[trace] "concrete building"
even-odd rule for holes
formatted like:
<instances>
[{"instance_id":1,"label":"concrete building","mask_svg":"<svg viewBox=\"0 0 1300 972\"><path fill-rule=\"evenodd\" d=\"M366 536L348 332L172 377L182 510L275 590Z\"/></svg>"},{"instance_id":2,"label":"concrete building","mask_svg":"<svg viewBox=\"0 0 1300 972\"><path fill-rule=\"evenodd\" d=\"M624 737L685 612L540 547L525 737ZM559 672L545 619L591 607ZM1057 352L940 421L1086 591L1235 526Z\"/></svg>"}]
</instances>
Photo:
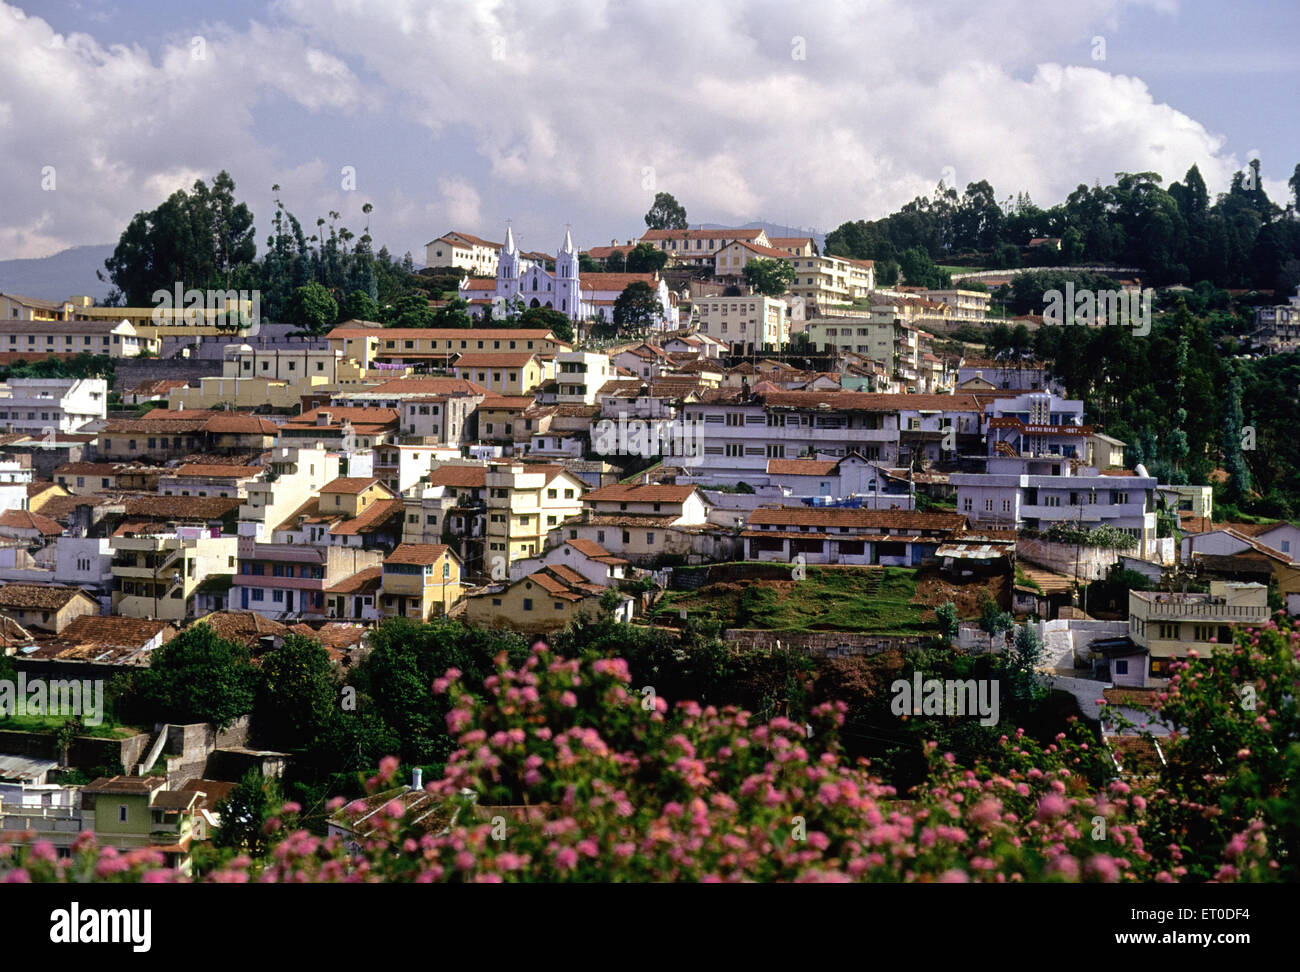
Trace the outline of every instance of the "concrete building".
<instances>
[{"instance_id":1,"label":"concrete building","mask_svg":"<svg viewBox=\"0 0 1300 972\"><path fill-rule=\"evenodd\" d=\"M454 552L445 544L403 544L395 548L382 562L382 614L386 617L402 617L425 622L433 617L446 615L462 596L461 562Z\"/></svg>"},{"instance_id":2,"label":"concrete building","mask_svg":"<svg viewBox=\"0 0 1300 972\"><path fill-rule=\"evenodd\" d=\"M1148 683L1163 684L1169 677L1169 663L1175 660L1186 660L1190 651L1195 650L1203 657L1211 655L1216 645L1232 643L1232 625L1261 626L1270 618L1266 586L1254 583L1211 582L1209 593L1170 593L1135 591L1129 592L1129 613L1130 639L1149 659Z\"/></svg>"},{"instance_id":3,"label":"concrete building","mask_svg":"<svg viewBox=\"0 0 1300 972\"><path fill-rule=\"evenodd\" d=\"M699 313L699 329L700 333L727 346L733 355L751 355L756 353L783 350L790 340L790 323L787 306L784 301L759 294L746 296L726 297L702 297L696 303Z\"/></svg>"},{"instance_id":4,"label":"concrete building","mask_svg":"<svg viewBox=\"0 0 1300 972\"><path fill-rule=\"evenodd\" d=\"M485 476L487 495L486 560L485 569L494 578L505 579L510 562L535 555L543 549L548 532L581 512L585 483L558 465L520 463L516 464L495 464L488 466Z\"/></svg>"},{"instance_id":5,"label":"concrete building","mask_svg":"<svg viewBox=\"0 0 1300 972\"><path fill-rule=\"evenodd\" d=\"M598 391L613 377L613 368L609 355L590 352L574 351L560 351L555 358L556 401L560 404L573 404L590 405L596 403Z\"/></svg>"},{"instance_id":6,"label":"concrete building","mask_svg":"<svg viewBox=\"0 0 1300 972\"><path fill-rule=\"evenodd\" d=\"M180 526L174 530L112 537L114 589L112 600L113 614L129 617L182 621L194 616L194 596L199 586L212 575L233 575L237 569L238 539L235 535L224 536L214 529Z\"/></svg>"},{"instance_id":7,"label":"concrete building","mask_svg":"<svg viewBox=\"0 0 1300 972\"><path fill-rule=\"evenodd\" d=\"M76 432L89 423L106 418L108 388L105 379L70 379L14 378L0 385L0 426L11 432L39 432L47 434Z\"/></svg>"}]
</instances>

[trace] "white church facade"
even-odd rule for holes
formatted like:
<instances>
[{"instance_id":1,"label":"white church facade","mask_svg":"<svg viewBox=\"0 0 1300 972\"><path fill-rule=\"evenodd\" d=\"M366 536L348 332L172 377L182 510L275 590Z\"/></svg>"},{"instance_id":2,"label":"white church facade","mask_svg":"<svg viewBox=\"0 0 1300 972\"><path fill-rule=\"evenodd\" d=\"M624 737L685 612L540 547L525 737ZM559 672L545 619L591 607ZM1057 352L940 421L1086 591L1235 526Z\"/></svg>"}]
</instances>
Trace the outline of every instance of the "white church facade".
<instances>
[{"instance_id":1,"label":"white church facade","mask_svg":"<svg viewBox=\"0 0 1300 972\"><path fill-rule=\"evenodd\" d=\"M461 280L458 290L460 297L469 303L471 315L480 317L492 315L494 307L504 308L505 303L521 300L525 308L544 307L559 311L574 321L599 320L612 323L615 302L629 284L640 282L647 284L655 294L662 308L662 328L674 322L672 299L667 284L657 273L579 273L578 254L567 229L562 246L554 261L554 270L550 271L538 262L522 259L514 238L512 228L508 228L498 263L495 280L466 277Z\"/></svg>"}]
</instances>

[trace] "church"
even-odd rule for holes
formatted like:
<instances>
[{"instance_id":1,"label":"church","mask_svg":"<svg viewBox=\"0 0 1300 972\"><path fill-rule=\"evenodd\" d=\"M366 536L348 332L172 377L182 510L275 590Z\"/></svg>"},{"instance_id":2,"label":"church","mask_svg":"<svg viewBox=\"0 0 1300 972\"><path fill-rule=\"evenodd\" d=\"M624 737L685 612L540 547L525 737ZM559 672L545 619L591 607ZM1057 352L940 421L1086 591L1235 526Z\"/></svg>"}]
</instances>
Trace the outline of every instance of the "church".
<instances>
[{"instance_id":1,"label":"church","mask_svg":"<svg viewBox=\"0 0 1300 972\"><path fill-rule=\"evenodd\" d=\"M567 229L561 249L554 260L554 271L549 271L542 262L522 257L514 238L512 228L508 228L498 262L495 280L467 276L461 280L458 291L460 297L469 303L471 314L478 317L491 316L493 307L503 301L522 300L526 308L545 307L559 311L574 321L599 320L612 323L614 304L626 287L635 282L646 283L656 295L662 308L663 320L661 327L676 327L675 314L667 283L656 273L579 273L578 253Z\"/></svg>"}]
</instances>

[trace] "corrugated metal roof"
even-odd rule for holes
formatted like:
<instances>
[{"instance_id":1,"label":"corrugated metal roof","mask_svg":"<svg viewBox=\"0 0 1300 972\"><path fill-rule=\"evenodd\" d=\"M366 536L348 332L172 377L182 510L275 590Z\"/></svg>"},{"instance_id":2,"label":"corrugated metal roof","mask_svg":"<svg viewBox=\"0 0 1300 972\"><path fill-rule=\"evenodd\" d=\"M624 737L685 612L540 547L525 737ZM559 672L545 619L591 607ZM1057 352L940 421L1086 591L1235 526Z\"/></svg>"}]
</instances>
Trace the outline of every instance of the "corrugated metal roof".
<instances>
[{"instance_id":1,"label":"corrugated metal roof","mask_svg":"<svg viewBox=\"0 0 1300 972\"><path fill-rule=\"evenodd\" d=\"M38 779L51 770L58 767L57 761L33 758L24 756L7 754L0 754L0 779L29 781Z\"/></svg>"}]
</instances>

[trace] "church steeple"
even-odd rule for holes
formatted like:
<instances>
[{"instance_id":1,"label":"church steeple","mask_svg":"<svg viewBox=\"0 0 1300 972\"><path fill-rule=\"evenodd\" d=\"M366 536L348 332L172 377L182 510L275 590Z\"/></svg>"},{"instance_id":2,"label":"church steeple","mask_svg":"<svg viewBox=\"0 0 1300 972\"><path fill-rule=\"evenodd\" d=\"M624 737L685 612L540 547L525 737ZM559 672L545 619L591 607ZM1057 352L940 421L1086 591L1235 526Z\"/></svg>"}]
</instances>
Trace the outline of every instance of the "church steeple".
<instances>
[{"instance_id":1,"label":"church steeple","mask_svg":"<svg viewBox=\"0 0 1300 972\"><path fill-rule=\"evenodd\" d=\"M570 228L566 225L566 231L563 243L557 255L556 266L556 279L578 279L578 263L574 245L571 236Z\"/></svg>"}]
</instances>

